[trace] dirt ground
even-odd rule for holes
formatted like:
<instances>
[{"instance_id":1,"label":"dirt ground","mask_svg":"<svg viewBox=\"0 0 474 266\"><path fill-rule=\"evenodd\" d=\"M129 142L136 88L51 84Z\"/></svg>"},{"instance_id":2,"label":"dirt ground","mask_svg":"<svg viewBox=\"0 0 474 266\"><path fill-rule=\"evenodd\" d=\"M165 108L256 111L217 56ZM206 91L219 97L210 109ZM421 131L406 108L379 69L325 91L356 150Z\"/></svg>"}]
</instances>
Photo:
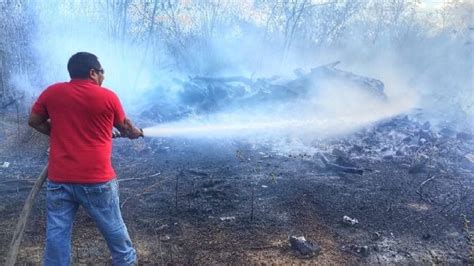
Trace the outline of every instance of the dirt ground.
<instances>
[{"instance_id":1,"label":"dirt ground","mask_svg":"<svg viewBox=\"0 0 474 266\"><path fill-rule=\"evenodd\" d=\"M251 265L284 264L412 264L424 263L473 264L473 231L468 221L474 219L474 168L469 156L473 153L472 139L469 134L424 139L434 144L428 147L424 143L390 155L383 146L398 147L406 145L398 142L397 136L410 128L418 129L421 125L406 119L397 118L368 129L332 140L311 143L313 149L324 154L330 161L354 166L363 170L363 174L340 172L322 165L316 154L279 152L270 144L255 145L244 141L225 141L168 139L114 140L113 163L119 178L122 213L137 251L140 264L176 265L211 264ZM9 167L0 168L0 264L4 260L20 211L34 181L47 161L47 140L21 125L20 135L14 118L2 116L0 162L10 162ZM84 211L80 209L74 226L72 261L76 264L110 264L110 254L102 237ZM38 198L26 229L18 259L18 264L41 264L45 238L45 189ZM291 247L288 240L290 236L303 236L321 248L321 253L306 257ZM358 219L358 224L350 225L343 222L343 215ZM457 149L443 151L445 146Z\"/></svg>"}]
</instances>

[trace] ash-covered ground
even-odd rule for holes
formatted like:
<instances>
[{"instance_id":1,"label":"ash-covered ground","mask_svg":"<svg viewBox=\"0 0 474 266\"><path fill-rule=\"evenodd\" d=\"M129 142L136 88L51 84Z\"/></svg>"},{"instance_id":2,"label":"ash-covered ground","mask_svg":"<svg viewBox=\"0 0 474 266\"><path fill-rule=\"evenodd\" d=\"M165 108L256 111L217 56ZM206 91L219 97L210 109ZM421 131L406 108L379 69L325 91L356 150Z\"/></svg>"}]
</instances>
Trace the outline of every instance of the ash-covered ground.
<instances>
[{"instance_id":1,"label":"ash-covered ground","mask_svg":"<svg viewBox=\"0 0 474 266\"><path fill-rule=\"evenodd\" d=\"M433 126L411 114L385 120L348 135L303 144L309 148L303 152L282 149L282 143L253 143L243 140L226 141L149 138L133 141L122 139L114 141L113 161L120 185L122 211L141 264L238 264L348 264L425 263L466 264L473 263L474 246L472 223L474 216L474 140L472 132L459 131L448 125ZM0 163L9 162L0 171L0 192L3 196L0 205L0 258L4 259L21 209L34 181L47 161L47 140L21 125L19 134L15 118L6 116L2 118ZM110 255L103 239L90 218L81 209L74 225L72 260L74 264L93 264L110 263ZM19 264L37 264L41 263L45 233L45 189L38 197L26 229L18 260ZM304 236L307 242L291 246L290 236ZM305 250L310 241L315 250Z\"/></svg>"}]
</instances>

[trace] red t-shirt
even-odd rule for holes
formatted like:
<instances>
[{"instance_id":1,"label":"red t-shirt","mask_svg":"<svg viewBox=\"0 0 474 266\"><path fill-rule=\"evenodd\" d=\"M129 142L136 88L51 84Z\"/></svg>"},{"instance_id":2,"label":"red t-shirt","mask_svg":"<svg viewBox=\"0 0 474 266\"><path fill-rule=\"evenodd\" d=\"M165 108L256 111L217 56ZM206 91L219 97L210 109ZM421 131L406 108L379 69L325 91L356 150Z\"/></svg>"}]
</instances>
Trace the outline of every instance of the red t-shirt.
<instances>
[{"instance_id":1,"label":"red t-shirt","mask_svg":"<svg viewBox=\"0 0 474 266\"><path fill-rule=\"evenodd\" d=\"M32 112L36 114L50 119L51 125L48 177L52 182L73 183L98 183L110 181L116 176L111 164L112 136L113 125L124 121L125 115L121 104L115 93L98 85L91 80L84 80L74 79L68 82L54 84L43 91L33 106Z\"/></svg>"}]
</instances>

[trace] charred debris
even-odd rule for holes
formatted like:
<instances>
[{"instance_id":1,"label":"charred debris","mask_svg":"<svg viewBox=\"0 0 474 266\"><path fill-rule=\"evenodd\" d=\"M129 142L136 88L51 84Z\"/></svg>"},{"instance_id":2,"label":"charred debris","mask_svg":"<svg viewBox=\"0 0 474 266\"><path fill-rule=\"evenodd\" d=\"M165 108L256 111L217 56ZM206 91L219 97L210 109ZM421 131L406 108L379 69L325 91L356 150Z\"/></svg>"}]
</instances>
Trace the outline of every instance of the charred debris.
<instances>
[{"instance_id":1,"label":"charred debris","mask_svg":"<svg viewBox=\"0 0 474 266\"><path fill-rule=\"evenodd\" d=\"M473 209L474 136L472 132L460 130L454 125L446 123L434 125L422 118L423 110L416 110L411 113L391 118L346 136L329 140L313 141L314 153L303 152L286 154L273 150L271 146L238 143L230 148L221 143L210 145L182 141L150 140L137 150L131 152L129 147L120 147L122 153L139 152L135 168L145 169L140 176L153 175L159 170L162 174L144 181L151 191L145 190L148 196L133 188L124 193L128 199L125 209L143 203L160 202L164 211L148 215L150 222L158 216L171 220L166 224L195 222L197 228L204 228L203 239L213 239L210 232L217 231L232 237L217 246L223 250L246 254L246 249L275 251L289 263L296 259L324 261L328 255L341 252L343 257L352 256L348 261L363 261L369 263L428 262L471 263L472 230L470 222L474 214ZM187 237L167 228L165 233L178 243ZM326 235L329 231L336 236L335 246L328 245ZM326 226L322 230L315 230L321 222ZM156 183L160 188L158 193L154 193ZM174 168L171 175L165 167ZM159 161L163 166L150 166ZM128 164L121 169L130 168Z\"/></svg>"},{"instance_id":2,"label":"charred debris","mask_svg":"<svg viewBox=\"0 0 474 266\"><path fill-rule=\"evenodd\" d=\"M329 149L325 143L325 152L319 152L310 155L306 154L298 155L302 158L311 158L318 169L329 172L361 175L374 169L365 169L352 161L363 158L375 161L393 161L408 169L409 174L427 173L431 176L473 171L474 166L473 135L472 128L466 127L462 130L453 122L446 121L432 125L425 116L423 110L418 109L405 114L377 123L335 142ZM313 90L321 89L330 84L344 84L343 88L364 92L381 101L386 101L387 97L384 91L384 84L380 80L355 74L338 68L339 61L333 63L316 67L308 71L300 69L295 70L293 80L277 77L253 79L244 76L222 77L190 77L187 81L179 80L175 82L183 88L178 95L180 104L171 106L165 97L153 97L162 100L151 105L148 110L142 113L142 117L160 121L174 121L190 115L217 112L233 106L246 109L267 102L287 101L306 97ZM425 198L420 190L420 197Z\"/></svg>"},{"instance_id":3,"label":"charred debris","mask_svg":"<svg viewBox=\"0 0 474 266\"><path fill-rule=\"evenodd\" d=\"M186 80L175 80L176 86L181 88L177 96L179 104L173 104L177 101L168 99L169 95L151 95L145 98L161 99L150 104L148 109L142 113L142 117L156 119L160 121L170 121L177 120L192 114L207 114L217 112L234 107L242 109L250 108L269 103L281 103L305 98L312 92L338 84L343 88L367 93L377 99L384 101L387 97L384 91L384 84L379 80L373 78L362 76L337 68L339 61L333 63L316 67L306 71L302 69L295 69L293 78L287 78L279 76L254 79L245 76L211 77L200 76L190 77ZM344 96L344 89L341 89L340 94Z\"/></svg>"}]
</instances>

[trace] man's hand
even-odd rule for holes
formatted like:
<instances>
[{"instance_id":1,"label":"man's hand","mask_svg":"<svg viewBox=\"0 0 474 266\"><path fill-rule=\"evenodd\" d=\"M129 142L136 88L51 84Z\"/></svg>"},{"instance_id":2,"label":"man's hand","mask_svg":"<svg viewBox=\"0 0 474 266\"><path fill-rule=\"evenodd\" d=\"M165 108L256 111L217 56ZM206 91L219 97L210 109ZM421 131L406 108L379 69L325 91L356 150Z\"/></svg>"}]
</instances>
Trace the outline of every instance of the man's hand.
<instances>
[{"instance_id":1,"label":"man's hand","mask_svg":"<svg viewBox=\"0 0 474 266\"><path fill-rule=\"evenodd\" d=\"M124 137L126 137L130 139L135 139L141 137L143 137L143 133L140 129L135 127L129 119L125 119L122 123L119 123L115 125L114 126L120 131L120 135Z\"/></svg>"},{"instance_id":2,"label":"man's hand","mask_svg":"<svg viewBox=\"0 0 474 266\"><path fill-rule=\"evenodd\" d=\"M31 113L29 117L28 123L29 125L30 126L41 133L42 133L49 136L51 131L51 125L49 120L45 117L32 113Z\"/></svg>"}]
</instances>

